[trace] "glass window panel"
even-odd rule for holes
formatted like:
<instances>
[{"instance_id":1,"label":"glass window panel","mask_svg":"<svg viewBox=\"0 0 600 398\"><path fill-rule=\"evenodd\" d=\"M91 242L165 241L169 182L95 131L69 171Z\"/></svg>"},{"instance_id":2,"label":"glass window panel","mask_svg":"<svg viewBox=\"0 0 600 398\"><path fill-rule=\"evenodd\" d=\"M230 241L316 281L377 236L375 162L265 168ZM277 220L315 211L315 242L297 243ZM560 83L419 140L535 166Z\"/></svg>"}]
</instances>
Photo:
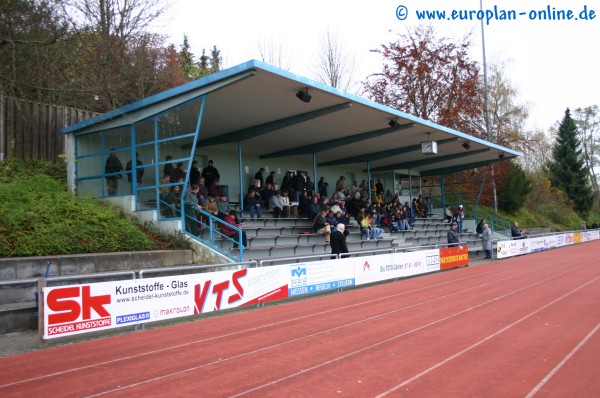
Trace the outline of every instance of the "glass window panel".
<instances>
[{"instance_id":1,"label":"glass window panel","mask_svg":"<svg viewBox=\"0 0 600 398\"><path fill-rule=\"evenodd\" d=\"M128 126L117 128L118 129L111 130L104 132L104 150L107 151L111 150L112 148L119 149L124 148L131 147L131 128Z\"/></svg>"},{"instance_id":2,"label":"glass window panel","mask_svg":"<svg viewBox=\"0 0 600 398\"><path fill-rule=\"evenodd\" d=\"M187 134L195 133L197 127L200 109L202 103L202 99L198 99L187 104L174 109L158 116L158 139L160 140Z\"/></svg>"},{"instance_id":3,"label":"glass window panel","mask_svg":"<svg viewBox=\"0 0 600 398\"><path fill-rule=\"evenodd\" d=\"M144 210L153 209L157 209L157 198L156 189L146 189L142 190L139 190L137 194L137 199L136 208L139 210L146 209Z\"/></svg>"},{"instance_id":4,"label":"glass window panel","mask_svg":"<svg viewBox=\"0 0 600 398\"><path fill-rule=\"evenodd\" d=\"M101 156L90 156L92 157L79 158L76 163L77 169L77 177L80 178L94 176L98 176L102 175L103 171L103 164Z\"/></svg>"},{"instance_id":5,"label":"glass window panel","mask_svg":"<svg viewBox=\"0 0 600 398\"><path fill-rule=\"evenodd\" d=\"M190 157L191 152L191 148L183 150L182 145L193 143L193 137L186 137L167 141L159 142L158 145L158 150L159 154L158 157L162 163L166 163L166 156L169 155L173 157L174 162L172 167L175 167L178 159L186 159ZM161 172L162 174L162 167Z\"/></svg>"},{"instance_id":6,"label":"glass window panel","mask_svg":"<svg viewBox=\"0 0 600 398\"><path fill-rule=\"evenodd\" d=\"M135 125L135 136L136 144L150 142L154 140L154 118L153 118L140 122Z\"/></svg>"},{"instance_id":7,"label":"glass window panel","mask_svg":"<svg viewBox=\"0 0 600 398\"><path fill-rule=\"evenodd\" d=\"M143 187L156 186L158 183L156 179L156 168L155 164L150 166L145 166L138 169L137 179L138 178L137 185L138 183L138 188ZM140 180L140 175L141 177L141 183Z\"/></svg>"},{"instance_id":8,"label":"glass window panel","mask_svg":"<svg viewBox=\"0 0 600 398\"><path fill-rule=\"evenodd\" d=\"M94 133L92 134L83 135L77 137L77 152L78 156L83 156L95 153L101 152L101 147L102 137L100 133Z\"/></svg>"},{"instance_id":9,"label":"glass window panel","mask_svg":"<svg viewBox=\"0 0 600 398\"><path fill-rule=\"evenodd\" d=\"M150 143L152 144L147 144L136 147L136 153L138 153L138 157L141 162L145 165L150 165L156 163L155 156L155 147L154 143Z\"/></svg>"},{"instance_id":10,"label":"glass window panel","mask_svg":"<svg viewBox=\"0 0 600 398\"><path fill-rule=\"evenodd\" d=\"M81 180L77 182L77 194L81 196L88 195L92 197L101 197L106 195L103 192L104 180L100 178L96 178L98 179Z\"/></svg>"}]
</instances>

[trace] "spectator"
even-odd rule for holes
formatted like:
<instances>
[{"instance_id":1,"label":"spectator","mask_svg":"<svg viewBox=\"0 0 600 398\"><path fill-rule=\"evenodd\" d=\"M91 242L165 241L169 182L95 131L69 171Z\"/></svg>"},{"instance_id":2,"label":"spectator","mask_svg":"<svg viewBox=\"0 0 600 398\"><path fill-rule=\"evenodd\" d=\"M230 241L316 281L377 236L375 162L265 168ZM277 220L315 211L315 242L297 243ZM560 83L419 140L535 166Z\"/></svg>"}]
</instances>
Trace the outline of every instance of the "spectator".
<instances>
[{"instance_id":1,"label":"spectator","mask_svg":"<svg viewBox=\"0 0 600 398\"><path fill-rule=\"evenodd\" d=\"M317 188L320 196L322 196L327 197L328 195L327 189L329 184L326 182L325 177L320 177L319 182L318 180Z\"/></svg>"},{"instance_id":2,"label":"spectator","mask_svg":"<svg viewBox=\"0 0 600 398\"><path fill-rule=\"evenodd\" d=\"M514 221L513 226L511 228L511 237L514 239L522 239L525 237L523 231L520 230L518 222Z\"/></svg>"},{"instance_id":3,"label":"spectator","mask_svg":"<svg viewBox=\"0 0 600 398\"><path fill-rule=\"evenodd\" d=\"M136 176L137 184L140 185L142 184L142 180L144 173L143 163L139 158L139 153L136 152ZM127 176L128 182L132 183L133 178L132 177L132 160L131 160L127 162L125 170L127 172Z\"/></svg>"},{"instance_id":4,"label":"spectator","mask_svg":"<svg viewBox=\"0 0 600 398\"><path fill-rule=\"evenodd\" d=\"M432 201L430 197L427 197L425 200L426 216L427 216L433 213L433 205Z\"/></svg>"},{"instance_id":5,"label":"spectator","mask_svg":"<svg viewBox=\"0 0 600 398\"><path fill-rule=\"evenodd\" d=\"M275 194L272 188L272 183L268 182L267 181L265 186L260 192L261 201L261 205L266 208L270 207L269 206L271 197Z\"/></svg>"},{"instance_id":6,"label":"spectator","mask_svg":"<svg viewBox=\"0 0 600 398\"><path fill-rule=\"evenodd\" d=\"M338 255L342 253L349 253L346 241L345 230L345 226L343 223L339 223L335 231L331 233L330 244L332 250L332 254Z\"/></svg>"},{"instance_id":7,"label":"spectator","mask_svg":"<svg viewBox=\"0 0 600 398\"><path fill-rule=\"evenodd\" d=\"M192 166L190 172L189 184L193 185L194 184L199 185L199 182L201 177L201 173L199 167L199 163L196 159L192 162Z\"/></svg>"},{"instance_id":8,"label":"spectator","mask_svg":"<svg viewBox=\"0 0 600 398\"><path fill-rule=\"evenodd\" d=\"M444 219L445 221L446 219L448 223L451 223L453 220L453 214L450 205L447 205L444 211L445 218Z\"/></svg>"},{"instance_id":9,"label":"spectator","mask_svg":"<svg viewBox=\"0 0 600 398\"><path fill-rule=\"evenodd\" d=\"M477 237L480 238L482 237L483 229L484 229L483 227L485 223L485 220L483 219L482 218L478 224L477 223L476 229Z\"/></svg>"},{"instance_id":10,"label":"spectator","mask_svg":"<svg viewBox=\"0 0 600 398\"><path fill-rule=\"evenodd\" d=\"M297 218L298 216L298 205L290 203L287 191L283 191L282 190L281 195L282 200L284 217L293 217Z\"/></svg>"},{"instance_id":11,"label":"spectator","mask_svg":"<svg viewBox=\"0 0 600 398\"><path fill-rule=\"evenodd\" d=\"M301 170L298 170L296 174L292 180L294 190L294 194L293 198L294 202L299 202L300 197L302 193L305 189L305 186L306 182Z\"/></svg>"},{"instance_id":12,"label":"spectator","mask_svg":"<svg viewBox=\"0 0 600 398\"><path fill-rule=\"evenodd\" d=\"M307 175L306 178L305 191L307 191L309 196L311 196L313 195L315 186L313 181L309 179L311 178Z\"/></svg>"},{"instance_id":13,"label":"spectator","mask_svg":"<svg viewBox=\"0 0 600 398\"><path fill-rule=\"evenodd\" d=\"M112 152L109 156L106 160L105 165L105 174L112 174L114 175L105 176L106 181L108 190L108 195L111 196L117 195L118 191L118 180L122 178L122 174L114 174L115 173L121 173L123 170L122 164L114 152L116 150L112 147L111 152Z\"/></svg>"},{"instance_id":14,"label":"spectator","mask_svg":"<svg viewBox=\"0 0 600 398\"><path fill-rule=\"evenodd\" d=\"M232 210L225 216L221 225L220 229L223 234L235 240L234 241L232 250L239 250L239 242L241 237L242 248L247 248L247 237L245 231L241 228L242 226L238 223L236 218L235 211ZM232 225L240 228L239 232L227 225Z\"/></svg>"},{"instance_id":15,"label":"spectator","mask_svg":"<svg viewBox=\"0 0 600 398\"><path fill-rule=\"evenodd\" d=\"M270 197L269 204L268 203L269 209L273 211L274 218L279 218L283 213L285 217L284 211L284 207L283 200L281 193L281 191L277 190L276 190L274 194Z\"/></svg>"},{"instance_id":16,"label":"spectator","mask_svg":"<svg viewBox=\"0 0 600 398\"><path fill-rule=\"evenodd\" d=\"M212 186L213 185L213 181L218 180L220 179L220 175L218 171L213 165L213 161L209 159L208 164L208 166L204 168L201 174L201 175L205 180L205 186L208 188Z\"/></svg>"},{"instance_id":17,"label":"spectator","mask_svg":"<svg viewBox=\"0 0 600 398\"><path fill-rule=\"evenodd\" d=\"M307 214L309 218L313 219L321 212L322 208L319 202L319 197L315 196L313 196L308 210L308 214Z\"/></svg>"},{"instance_id":18,"label":"spectator","mask_svg":"<svg viewBox=\"0 0 600 398\"><path fill-rule=\"evenodd\" d=\"M488 224L483 224L482 237L481 235L482 243L482 247L485 252L485 259L491 259L492 257L492 232L490 228L488 228Z\"/></svg>"},{"instance_id":19,"label":"spectator","mask_svg":"<svg viewBox=\"0 0 600 398\"><path fill-rule=\"evenodd\" d=\"M361 229L366 236L366 240L371 240L382 239L383 229L374 226L372 219L372 213L363 217L360 222Z\"/></svg>"},{"instance_id":20,"label":"spectator","mask_svg":"<svg viewBox=\"0 0 600 398\"><path fill-rule=\"evenodd\" d=\"M328 209L324 209L315 217L313 227L313 231L317 233L321 233L325 235L325 239L329 244L330 240L331 230L330 224L326 220L326 216L328 212Z\"/></svg>"},{"instance_id":21,"label":"spectator","mask_svg":"<svg viewBox=\"0 0 600 398\"><path fill-rule=\"evenodd\" d=\"M255 180L258 180L258 187L261 188L265 186L264 183L264 177L263 175L265 171L265 168L261 167L254 177Z\"/></svg>"},{"instance_id":22,"label":"spectator","mask_svg":"<svg viewBox=\"0 0 600 398\"><path fill-rule=\"evenodd\" d=\"M311 202L311 199L308 194L308 191L304 191L300 198L298 209L303 215L308 215Z\"/></svg>"},{"instance_id":23,"label":"spectator","mask_svg":"<svg viewBox=\"0 0 600 398\"><path fill-rule=\"evenodd\" d=\"M588 229L586 221L583 221L581 226L581 230L585 231L586 230Z\"/></svg>"},{"instance_id":24,"label":"spectator","mask_svg":"<svg viewBox=\"0 0 600 398\"><path fill-rule=\"evenodd\" d=\"M458 226L456 222L452 222L450 226L450 230L448 231L447 236L448 247L452 247L457 246L460 242L460 238L457 232L457 228Z\"/></svg>"},{"instance_id":25,"label":"spectator","mask_svg":"<svg viewBox=\"0 0 600 398\"><path fill-rule=\"evenodd\" d=\"M174 169L172 163L165 163L164 167L163 168L163 175L167 175L167 174L171 176ZM166 157L166 162L172 161L173 157L174 156L168 155Z\"/></svg>"},{"instance_id":26,"label":"spectator","mask_svg":"<svg viewBox=\"0 0 600 398\"><path fill-rule=\"evenodd\" d=\"M198 185L193 185L187 189L184 196L184 200L186 220L186 230L195 236L198 236L200 232L199 216L199 212L202 208L197 201L197 194L199 189Z\"/></svg>"},{"instance_id":27,"label":"spectator","mask_svg":"<svg viewBox=\"0 0 600 398\"><path fill-rule=\"evenodd\" d=\"M197 195L199 204L202 205L208 198L208 191L204 184L204 178L200 177L199 181L197 185L199 186L199 190Z\"/></svg>"},{"instance_id":28,"label":"spectator","mask_svg":"<svg viewBox=\"0 0 600 398\"><path fill-rule=\"evenodd\" d=\"M345 188L345 178L344 176L340 176L340 177L336 183L335 190L337 192L344 192Z\"/></svg>"},{"instance_id":29,"label":"spectator","mask_svg":"<svg viewBox=\"0 0 600 398\"><path fill-rule=\"evenodd\" d=\"M169 192L166 197L165 201L168 205L165 210L166 216L179 217L181 216L180 209L181 211L180 194L180 185L176 185L172 186Z\"/></svg>"},{"instance_id":30,"label":"spectator","mask_svg":"<svg viewBox=\"0 0 600 398\"><path fill-rule=\"evenodd\" d=\"M462 233L463 225L463 220L464 222L465 215L462 204L460 204L457 209L454 215L455 221L457 225L458 229L457 228L457 233L460 234Z\"/></svg>"},{"instance_id":31,"label":"spectator","mask_svg":"<svg viewBox=\"0 0 600 398\"><path fill-rule=\"evenodd\" d=\"M225 194L221 194L218 201L217 202L218 214L217 216L222 219L228 214L229 214L232 210L227 197ZM237 225L237 220L236 223Z\"/></svg>"},{"instance_id":32,"label":"spectator","mask_svg":"<svg viewBox=\"0 0 600 398\"><path fill-rule=\"evenodd\" d=\"M260 200L256 196L256 191L250 191L244 200L246 208L250 213L250 218L253 219L262 218L262 213L261 209Z\"/></svg>"},{"instance_id":33,"label":"spectator","mask_svg":"<svg viewBox=\"0 0 600 398\"><path fill-rule=\"evenodd\" d=\"M289 192L289 191L293 189L292 180L292 173L291 171L287 171L286 175L283 178L282 183L280 189L281 191L286 190Z\"/></svg>"},{"instance_id":34,"label":"spectator","mask_svg":"<svg viewBox=\"0 0 600 398\"><path fill-rule=\"evenodd\" d=\"M599 227L598 221L597 223L596 221L592 224L591 228L594 229L598 229Z\"/></svg>"},{"instance_id":35,"label":"spectator","mask_svg":"<svg viewBox=\"0 0 600 398\"><path fill-rule=\"evenodd\" d=\"M271 171L269 175L266 180L265 184L269 184L269 183L274 187L276 184L274 179L276 175L276 173L275 171Z\"/></svg>"},{"instance_id":36,"label":"spectator","mask_svg":"<svg viewBox=\"0 0 600 398\"><path fill-rule=\"evenodd\" d=\"M376 194L378 195L382 195L383 197L384 191L384 187L379 177L375 185L376 189Z\"/></svg>"},{"instance_id":37,"label":"spectator","mask_svg":"<svg viewBox=\"0 0 600 398\"><path fill-rule=\"evenodd\" d=\"M213 195L216 197L220 196L222 193L220 186L220 181L218 178L213 180L211 185L208 187L207 192L208 190L208 195Z\"/></svg>"}]
</instances>

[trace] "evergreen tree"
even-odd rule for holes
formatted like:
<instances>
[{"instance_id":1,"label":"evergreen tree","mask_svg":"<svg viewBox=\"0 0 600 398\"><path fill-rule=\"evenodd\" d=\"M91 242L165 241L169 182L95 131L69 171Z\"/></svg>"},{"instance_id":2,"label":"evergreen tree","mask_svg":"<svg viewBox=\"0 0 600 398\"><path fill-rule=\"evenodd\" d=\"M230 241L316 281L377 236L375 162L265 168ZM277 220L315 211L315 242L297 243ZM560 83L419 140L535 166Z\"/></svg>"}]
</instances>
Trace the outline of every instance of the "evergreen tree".
<instances>
[{"instance_id":1,"label":"evergreen tree","mask_svg":"<svg viewBox=\"0 0 600 398\"><path fill-rule=\"evenodd\" d=\"M580 147L580 142L577 133L577 127L575 122L571 117L569 108L567 109L559 127L557 140L552 152L553 160L549 163L548 167L552 177L552 184L565 192L574 205L575 210L585 216L591 208L593 203L593 196L588 177L589 173L585 166Z\"/></svg>"},{"instance_id":2,"label":"evergreen tree","mask_svg":"<svg viewBox=\"0 0 600 398\"><path fill-rule=\"evenodd\" d=\"M513 162L508 162L505 182L501 186L499 190L499 206L503 209L510 212L515 212L524 206L527 195L531 192L532 188L531 184L521 166Z\"/></svg>"}]
</instances>

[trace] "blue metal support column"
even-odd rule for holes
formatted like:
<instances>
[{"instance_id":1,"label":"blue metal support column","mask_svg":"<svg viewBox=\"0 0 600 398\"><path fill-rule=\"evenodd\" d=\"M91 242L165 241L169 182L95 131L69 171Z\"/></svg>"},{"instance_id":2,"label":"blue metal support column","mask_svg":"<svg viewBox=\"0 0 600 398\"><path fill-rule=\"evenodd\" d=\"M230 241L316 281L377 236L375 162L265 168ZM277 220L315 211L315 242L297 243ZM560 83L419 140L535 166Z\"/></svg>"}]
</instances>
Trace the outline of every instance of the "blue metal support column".
<instances>
[{"instance_id":1,"label":"blue metal support column","mask_svg":"<svg viewBox=\"0 0 600 398\"><path fill-rule=\"evenodd\" d=\"M313 183L315 186L315 188L313 192L318 190L317 183L318 183L317 176L317 166L316 157L316 153L313 153Z\"/></svg>"},{"instance_id":2,"label":"blue metal support column","mask_svg":"<svg viewBox=\"0 0 600 398\"><path fill-rule=\"evenodd\" d=\"M457 185L457 197L458 203L456 204L460 204L461 202L460 196L461 188L460 179L460 175L457 171L456 175Z\"/></svg>"},{"instance_id":3,"label":"blue metal support column","mask_svg":"<svg viewBox=\"0 0 600 398\"><path fill-rule=\"evenodd\" d=\"M412 200L413 196L412 187L412 172L410 168L408 169L409 173L409 205L412 206Z\"/></svg>"},{"instance_id":4,"label":"blue metal support column","mask_svg":"<svg viewBox=\"0 0 600 398\"><path fill-rule=\"evenodd\" d=\"M444 209L446 208L445 197L445 192L444 179L444 175L442 175L441 178L441 186L442 204L442 208Z\"/></svg>"},{"instance_id":5,"label":"blue metal support column","mask_svg":"<svg viewBox=\"0 0 600 398\"><path fill-rule=\"evenodd\" d=\"M372 179L371 172L370 161L367 162L367 166L368 180L367 178L368 184L368 199L371 200L371 189Z\"/></svg>"},{"instance_id":6,"label":"blue metal support column","mask_svg":"<svg viewBox=\"0 0 600 398\"><path fill-rule=\"evenodd\" d=\"M243 217L244 211L244 188L243 183L242 156L242 152L241 141L238 141L238 157L239 171L240 201L240 217Z\"/></svg>"}]
</instances>

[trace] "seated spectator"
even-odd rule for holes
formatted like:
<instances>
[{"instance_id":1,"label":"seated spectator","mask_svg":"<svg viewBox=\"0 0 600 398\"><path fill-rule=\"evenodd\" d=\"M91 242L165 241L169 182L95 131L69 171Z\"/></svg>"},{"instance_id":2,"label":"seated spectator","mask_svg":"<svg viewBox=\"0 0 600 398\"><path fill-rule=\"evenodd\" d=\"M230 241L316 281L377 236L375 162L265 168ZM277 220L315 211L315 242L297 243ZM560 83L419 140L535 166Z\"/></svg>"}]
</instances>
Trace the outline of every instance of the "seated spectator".
<instances>
[{"instance_id":1,"label":"seated spectator","mask_svg":"<svg viewBox=\"0 0 600 398\"><path fill-rule=\"evenodd\" d=\"M400 223L398 215L399 214L393 213L390 218L389 227L389 232L391 233L400 231Z\"/></svg>"},{"instance_id":2,"label":"seated spectator","mask_svg":"<svg viewBox=\"0 0 600 398\"><path fill-rule=\"evenodd\" d=\"M242 226L237 222L236 217L235 211L230 211L224 218L220 228L221 233L233 239L234 239L233 250L239 250L240 233L243 248L247 248L247 239L245 231L241 229L239 232L232 228L227 225L232 225L241 228Z\"/></svg>"},{"instance_id":3,"label":"seated spectator","mask_svg":"<svg viewBox=\"0 0 600 398\"><path fill-rule=\"evenodd\" d=\"M273 211L274 218L279 218L284 212L284 208L283 199L281 193L281 191L277 190L276 189L275 193L271 197L269 203L269 209Z\"/></svg>"},{"instance_id":4,"label":"seated spectator","mask_svg":"<svg viewBox=\"0 0 600 398\"><path fill-rule=\"evenodd\" d=\"M219 198L218 203L217 201L218 213L218 217L222 219L228 214L232 211L231 206L226 195L222 194Z\"/></svg>"},{"instance_id":5,"label":"seated spectator","mask_svg":"<svg viewBox=\"0 0 600 398\"><path fill-rule=\"evenodd\" d=\"M218 205L216 201L217 197L215 195L209 194L208 200L204 203L203 208L203 210L213 215L218 217L219 216L219 212Z\"/></svg>"},{"instance_id":6,"label":"seated spectator","mask_svg":"<svg viewBox=\"0 0 600 398\"><path fill-rule=\"evenodd\" d=\"M519 229L519 227L518 222L514 222L511 228L511 237L514 239L523 239L525 236L524 232Z\"/></svg>"},{"instance_id":7,"label":"seated spectator","mask_svg":"<svg viewBox=\"0 0 600 398\"><path fill-rule=\"evenodd\" d=\"M361 229L365 235L367 240L371 240L382 239L383 229L374 226L372 222L372 215L368 215L363 217L360 223Z\"/></svg>"},{"instance_id":8,"label":"seated spectator","mask_svg":"<svg viewBox=\"0 0 600 398\"><path fill-rule=\"evenodd\" d=\"M250 218L253 219L262 218L262 214L260 200L256 196L256 191L250 191L244 200L244 205L245 203L246 208L250 213Z\"/></svg>"},{"instance_id":9,"label":"seated spectator","mask_svg":"<svg viewBox=\"0 0 600 398\"><path fill-rule=\"evenodd\" d=\"M308 210L308 217L313 219L321 212L322 208L319 202L319 197L315 195L312 199L311 203Z\"/></svg>"},{"instance_id":10,"label":"seated spectator","mask_svg":"<svg viewBox=\"0 0 600 398\"><path fill-rule=\"evenodd\" d=\"M426 197L425 202L426 211L426 215L432 214L433 210L433 205L432 201L430 197Z\"/></svg>"},{"instance_id":11,"label":"seated spectator","mask_svg":"<svg viewBox=\"0 0 600 398\"><path fill-rule=\"evenodd\" d=\"M447 205L444 211L444 217L445 215L444 221L448 220L446 221L450 224L453 220L453 213L450 205Z\"/></svg>"},{"instance_id":12,"label":"seated spectator","mask_svg":"<svg viewBox=\"0 0 600 398\"><path fill-rule=\"evenodd\" d=\"M324 209L314 218L313 231L319 233L325 234L325 238L326 242L330 241L331 228L330 224L326 220L326 216L328 212L328 209Z\"/></svg>"},{"instance_id":13,"label":"seated spectator","mask_svg":"<svg viewBox=\"0 0 600 398\"><path fill-rule=\"evenodd\" d=\"M208 199L208 191L205 185L205 181L203 177L201 177L198 184L199 188L198 195L198 200L201 205Z\"/></svg>"},{"instance_id":14,"label":"seated spectator","mask_svg":"<svg viewBox=\"0 0 600 398\"><path fill-rule=\"evenodd\" d=\"M265 182L265 184L269 184L269 183L273 186L277 185L276 184L275 179L276 173L275 171L271 171Z\"/></svg>"},{"instance_id":15,"label":"seated spectator","mask_svg":"<svg viewBox=\"0 0 600 398\"><path fill-rule=\"evenodd\" d=\"M308 215L311 202L311 198L309 196L308 191L303 191L302 195L301 195L298 207L299 212L303 214L304 215Z\"/></svg>"},{"instance_id":16,"label":"seated spectator","mask_svg":"<svg viewBox=\"0 0 600 398\"><path fill-rule=\"evenodd\" d=\"M296 205L292 205L289 200L288 193L287 191L282 191L281 194L283 209L284 217L298 217L298 206Z\"/></svg>"},{"instance_id":17,"label":"seated spectator","mask_svg":"<svg viewBox=\"0 0 600 398\"><path fill-rule=\"evenodd\" d=\"M207 189L208 193L208 195L214 195L215 197L219 197L222 193L220 186L220 181L219 179L215 179L212 183Z\"/></svg>"},{"instance_id":18,"label":"seated spectator","mask_svg":"<svg viewBox=\"0 0 600 398\"><path fill-rule=\"evenodd\" d=\"M270 200L273 195L274 195L274 191L270 182L265 183L265 187L261 190L260 194L261 198L261 204L264 208L268 208L269 206Z\"/></svg>"}]
</instances>

